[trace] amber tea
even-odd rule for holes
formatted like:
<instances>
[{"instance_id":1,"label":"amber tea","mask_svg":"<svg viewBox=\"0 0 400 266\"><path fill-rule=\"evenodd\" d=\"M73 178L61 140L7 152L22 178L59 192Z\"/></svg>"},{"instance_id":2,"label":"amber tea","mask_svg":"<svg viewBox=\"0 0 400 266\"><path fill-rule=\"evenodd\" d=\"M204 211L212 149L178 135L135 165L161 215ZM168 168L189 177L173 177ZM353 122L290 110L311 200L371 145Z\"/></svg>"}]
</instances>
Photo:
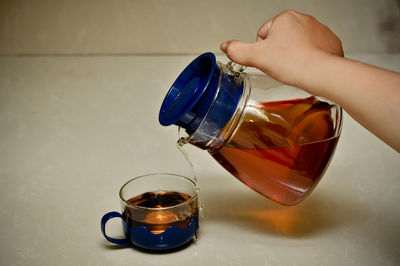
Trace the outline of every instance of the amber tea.
<instances>
[{"instance_id":1,"label":"amber tea","mask_svg":"<svg viewBox=\"0 0 400 266\"><path fill-rule=\"evenodd\" d=\"M185 193L170 191L157 191L155 192L147 192L139 195L128 200L123 215L129 227L134 228L138 226L144 226L152 232L156 234L163 233L169 226L175 226L182 229L187 227L195 216L198 215L198 210L197 201L193 201L188 204L182 204L191 199L191 196ZM141 207L146 209L139 208Z\"/></svg>"},{"instance_id":2,"label":"amber tea","mask_svg":"<svg viewBox=\"0 0 400 266\"><path fill-rule=\"evenodd\" d=\"M216 150L211 151L211 155L225 168L245 184L262 194L277 202L287 205L292 205L298 203L310 193L322 177L335 149L338 139L335 135L335 126L331 116L331 104L321 101L314 97L308 98L266 103L257 103L252 106L248 106L246 113L234 136L229 140L227 144Z\"/></svg>"}]
</instances>

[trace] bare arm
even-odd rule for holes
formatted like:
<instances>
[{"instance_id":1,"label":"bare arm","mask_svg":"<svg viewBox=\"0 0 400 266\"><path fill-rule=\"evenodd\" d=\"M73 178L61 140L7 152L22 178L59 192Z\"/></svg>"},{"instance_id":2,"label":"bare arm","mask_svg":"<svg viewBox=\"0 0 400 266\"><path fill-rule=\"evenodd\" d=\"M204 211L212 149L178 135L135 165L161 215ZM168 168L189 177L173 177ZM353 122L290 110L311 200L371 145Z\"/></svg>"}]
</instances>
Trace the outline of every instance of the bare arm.
<instances>
[{"instance_id":1,"label":"bare arm","mask_svg":"<svg viewBox=\"0 0 400 266\"><path fill-rule=\"evenodd\" d=\"M362 125L389 145L400 152L400 74L348 59L328 55L320 60L319 67L312 67L312 80L306 80L300 87L307 88L311 91L315 91L327 98L339 104L356 120Z\"/></svg>"},{"instance_id":2,"label":"bare arm","mask_svg":"<svg viewBox=\"0 0 400 266\"><path fill-rule=\"evenodd\" d=\"M221 45L221 49L225 52L230 59L240 64L256 67L281 82L301 88L313 94L325 97L339 104L357 121L396 150L400 152L400 73L387 70L344 58L340 40L325 26L320 23L313 17L292 11L285 11L264 24L258 32L256 43L245 43L237 41L229 41Z\"/></svg>"}]
</instances>

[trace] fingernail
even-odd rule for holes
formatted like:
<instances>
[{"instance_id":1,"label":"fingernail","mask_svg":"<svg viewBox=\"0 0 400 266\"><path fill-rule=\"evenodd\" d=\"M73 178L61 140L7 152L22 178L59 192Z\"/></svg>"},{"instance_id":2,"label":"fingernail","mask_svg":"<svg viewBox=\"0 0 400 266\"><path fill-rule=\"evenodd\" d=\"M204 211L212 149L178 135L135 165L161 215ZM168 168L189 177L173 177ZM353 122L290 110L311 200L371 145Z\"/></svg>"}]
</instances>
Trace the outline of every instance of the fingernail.
<instances>
[{"instance_id":1,"label":"fingernail","mask_svg":"<svg viewBox=\"0 0 400 266\"><path fill-rule=\"evenodd\" d=\"M227 45L228 42L225 42L220 45L220 49L224 52L226 51Z\"/></svg>"}]
</instances>

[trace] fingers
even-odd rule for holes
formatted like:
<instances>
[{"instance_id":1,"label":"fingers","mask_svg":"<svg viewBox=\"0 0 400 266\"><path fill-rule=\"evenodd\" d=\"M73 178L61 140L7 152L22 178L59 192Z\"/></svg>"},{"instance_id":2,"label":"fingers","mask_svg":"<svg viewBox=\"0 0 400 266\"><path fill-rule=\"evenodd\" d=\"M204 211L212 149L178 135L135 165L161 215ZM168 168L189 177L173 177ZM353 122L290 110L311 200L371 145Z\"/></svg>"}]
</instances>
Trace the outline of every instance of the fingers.
<instances>
[{"instance_id":1,"label":"fingers","mask_svg":"<svg viewBox=\"0 0 400 266\"><path fill-rule=\"evenodd\" d=\"M221 44L221 49L228 57L232 61L242 65L249 66L255 66L255 63L257 58L258 44L256 43L250 43L242 42L235 40L231 40Z\"/></svg>"},{"instance_id":2,"label":"fingers","mask_svg":"<svg viewBox=\"0 0 400 266\"><path fill-rule=\"evenodd\" d=\"M247 66L254 66L257 61L257 50L259 46L255 44L260 41L265 40L267 37L273 22L275 18L272 18L264 23L257 32L256 43L251 43L241 42L236 40L232 40L225 42L221 44L220 49L233 61L240 64Z\"/></svg>"},{"instance_id":3,"label":"fingers","mask_svg":"<svg viewBox=\"0 0 400 266\"><path fill-rule=\"evenodd\" d=\"M272 18L264 23L259 29L257 33L257 36L256 41L265 40L267 37L273 22L275 18Z\"/></svg>"}]
</instances>

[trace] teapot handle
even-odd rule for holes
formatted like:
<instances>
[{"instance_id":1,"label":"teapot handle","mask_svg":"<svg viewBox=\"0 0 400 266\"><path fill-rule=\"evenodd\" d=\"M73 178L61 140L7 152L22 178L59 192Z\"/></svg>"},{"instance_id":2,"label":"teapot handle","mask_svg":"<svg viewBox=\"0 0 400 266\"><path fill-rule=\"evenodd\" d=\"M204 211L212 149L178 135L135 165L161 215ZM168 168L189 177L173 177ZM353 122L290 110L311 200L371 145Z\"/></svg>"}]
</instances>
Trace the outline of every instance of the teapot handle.
<instances>
[{"instance_id":1,"label":"teapot handle","mask_svg":"<svg viewBox=\"0 0 400 266\"><path fill-rule=\"evenodd\" d=\"M236 63L232 61L229 61L226 65L229 70L236 76L239 76L247 67Z\"/></svg>"}]
</instances>

